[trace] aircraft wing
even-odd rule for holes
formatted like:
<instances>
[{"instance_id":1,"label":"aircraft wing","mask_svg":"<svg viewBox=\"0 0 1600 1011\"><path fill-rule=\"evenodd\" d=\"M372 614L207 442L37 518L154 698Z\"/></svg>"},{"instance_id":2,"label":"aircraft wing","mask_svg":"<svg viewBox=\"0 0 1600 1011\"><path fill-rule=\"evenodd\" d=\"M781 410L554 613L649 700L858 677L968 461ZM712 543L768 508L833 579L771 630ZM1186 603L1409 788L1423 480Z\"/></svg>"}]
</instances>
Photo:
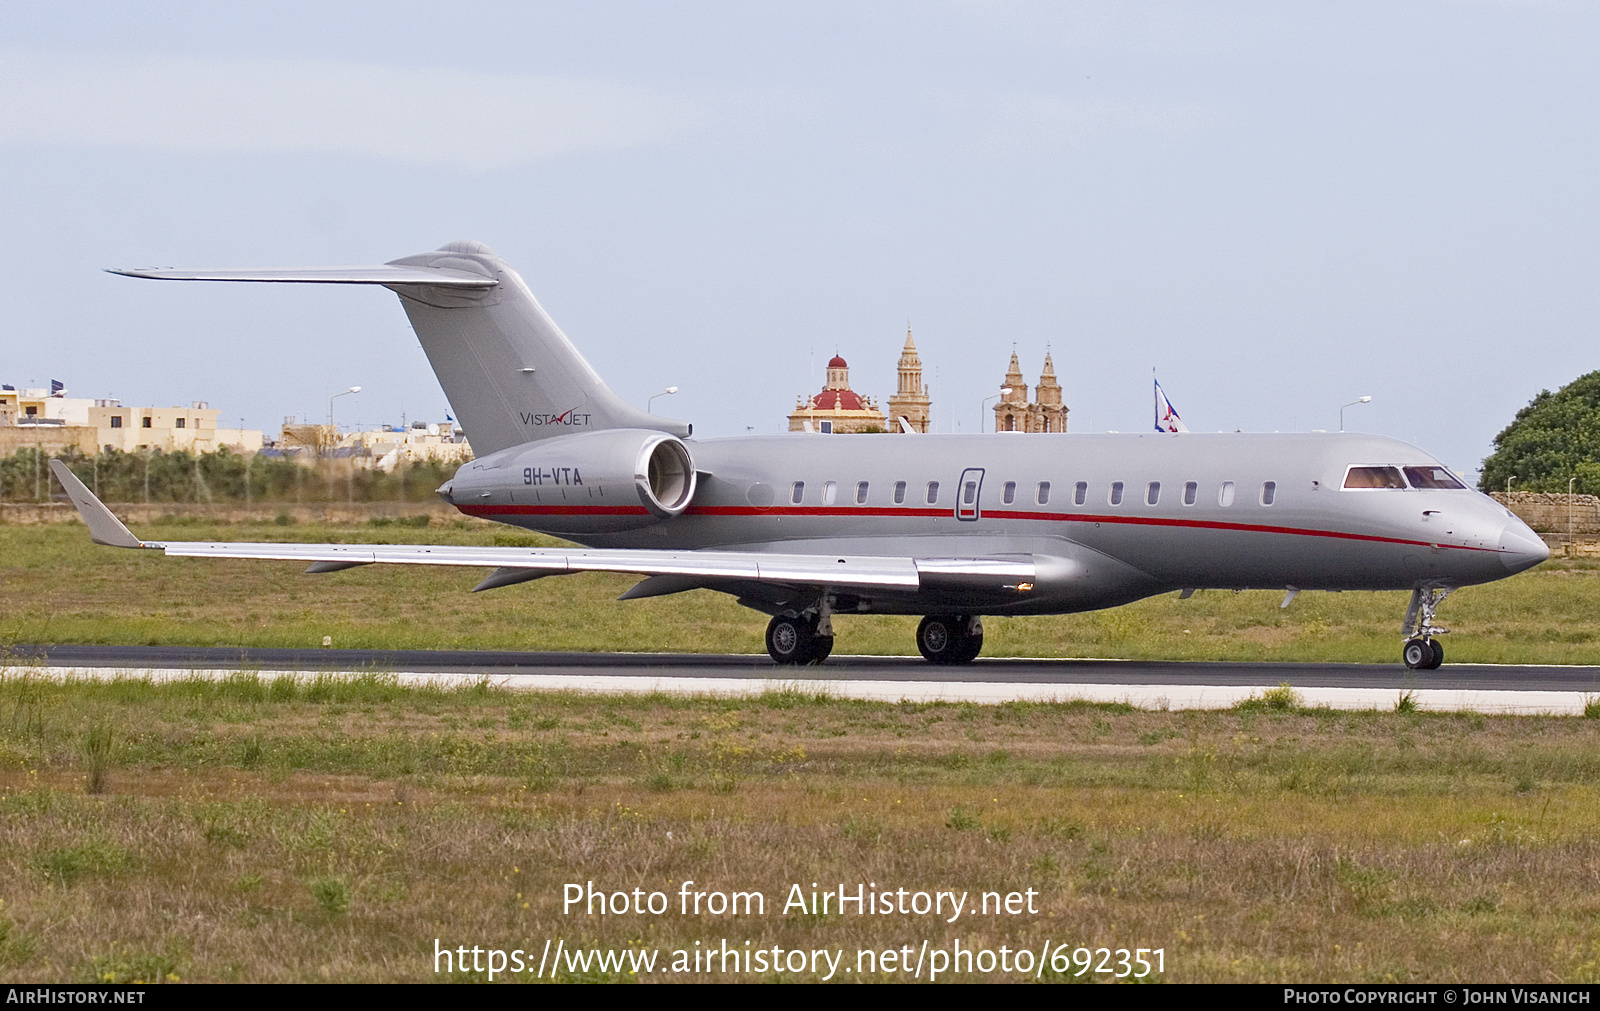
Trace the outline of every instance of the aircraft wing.
<instances>
[{"instance_id":1,"label":"aircraft wing","mask_svg":"<svg viewBox=\"0 0 1600 1011\"><path fill-rule=\"evenodd\" d=\"M118 520L60 460L49 464L90 529L93 541L112 546L163 550L168 556L302 561L310 563L309 572L328 572L369 564L409 564L492 567L497 571L479 585L480 590L544 576L596 571L635 573L644 575L694 577L710 581L748 581L773 584L838 587L914 592L927 581L945 584L973 580L986 583L1029 582L1036 577L1031 558L915 558L900 556L849 556L790 553L632 549L473 547L438 545L404 545L141 541Z\"/></svg>"}]
</instances>

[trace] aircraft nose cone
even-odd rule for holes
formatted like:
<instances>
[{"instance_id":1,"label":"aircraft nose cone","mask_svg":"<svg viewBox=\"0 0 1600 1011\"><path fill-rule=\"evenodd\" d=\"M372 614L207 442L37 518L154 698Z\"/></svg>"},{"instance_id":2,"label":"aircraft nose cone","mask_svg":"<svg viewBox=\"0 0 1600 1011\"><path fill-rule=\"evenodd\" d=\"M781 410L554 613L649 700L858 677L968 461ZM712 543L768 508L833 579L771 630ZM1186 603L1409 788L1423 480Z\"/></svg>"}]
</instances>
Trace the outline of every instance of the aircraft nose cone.
<instances>
[{"instance_id":1,"label":"aircraft nose cone","mask_svg":"<svg viewBox=\"0 0 1600 1011\"><path fill-rule=\"evenodd\" d=\"M1548 559L1550 552L1548 546L1524 524L1518 521L1507 525L1500 538L1502 563L1510 573L1522 572Z\"/></svg>"}]
</instances>

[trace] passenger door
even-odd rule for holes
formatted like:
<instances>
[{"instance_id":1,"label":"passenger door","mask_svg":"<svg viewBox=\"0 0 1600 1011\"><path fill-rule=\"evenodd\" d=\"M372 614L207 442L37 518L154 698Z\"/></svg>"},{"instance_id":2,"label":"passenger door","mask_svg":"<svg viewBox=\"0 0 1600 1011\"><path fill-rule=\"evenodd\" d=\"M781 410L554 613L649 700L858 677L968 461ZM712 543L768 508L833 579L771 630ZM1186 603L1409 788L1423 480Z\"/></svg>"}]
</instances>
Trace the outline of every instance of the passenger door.
<instances>
[{"instance_id":1,"label":"passenger door","mask_svg":"<svg viewBox=\"0 0 1600 1011\"><path fill-rule=\"evenodd\" d=\"M961 521L977 521L981 514L981 486L985 470L981 468L969 468L963 471L957 489L956 518Z\"/></svg>"}]
</instances>

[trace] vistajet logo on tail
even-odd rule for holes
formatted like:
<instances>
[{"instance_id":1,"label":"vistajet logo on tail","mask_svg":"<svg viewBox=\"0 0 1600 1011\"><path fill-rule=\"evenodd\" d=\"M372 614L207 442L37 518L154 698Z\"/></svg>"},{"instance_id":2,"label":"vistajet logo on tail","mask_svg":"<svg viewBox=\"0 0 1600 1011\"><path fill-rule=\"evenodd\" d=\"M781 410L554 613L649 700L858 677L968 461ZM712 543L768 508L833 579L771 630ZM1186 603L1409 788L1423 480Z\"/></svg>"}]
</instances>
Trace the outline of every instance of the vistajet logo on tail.
<instances>
[{"instance_id":1,"label":"vistajet logo on tail","mask_svg":"<svg viewBox=\"0 0 1600 1011\"><path fill-rule=\"evenodd\" d=\"M524 412L519 412L523 424L535 427L553 426L572 427L587 427L590 423L591 415L586 413L577 413L579 408L575 407L561 414L539 414Z\"/></svg>"}]
</instances>

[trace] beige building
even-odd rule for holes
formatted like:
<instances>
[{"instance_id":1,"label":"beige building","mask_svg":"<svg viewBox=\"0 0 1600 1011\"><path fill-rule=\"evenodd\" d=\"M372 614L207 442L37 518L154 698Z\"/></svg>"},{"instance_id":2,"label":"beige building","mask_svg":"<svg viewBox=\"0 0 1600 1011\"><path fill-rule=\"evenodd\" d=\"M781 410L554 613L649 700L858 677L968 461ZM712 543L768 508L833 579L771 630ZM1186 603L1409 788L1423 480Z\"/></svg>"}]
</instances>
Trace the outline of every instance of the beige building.
<instances>
[{"instance_id":1,"label":"beige building","mask_svg":"<svg viewBox=\"0 0 1600 1011\"><path fill-rule=\"evenodd\" d=\"M387 471L398 465L427 461L458 464L472 459L472 447L451 422L434 423L418 421L403 427L390 426L344 433L331 426L296 424L292 418L285 418L279 446L290 449L304 449L315 455L351 460L357 467L371 467Z\"/></svg>"},{"instance_id":2,"label":"beige building","mask_svg":"<svg viewBox=\"0 0 1600 1011\"><path fill-rule=\"evenodd\" d=\"M931 412L930 392L924 388L922 376L922 364L914 343L909 325L905 343L897 364L898 376L898 386L896 394L889 399L889 430L896 433L903 432L902 421L914 432L925 433L929 431Z\"/></svg>"},{"instance_id":3,"label":"beige building","mask_svg":"<svg viewBox=\"0 0 1600 1011\"><path fill-rule=\"evenodd\" d=\"M837 355L828 362L826 384L821 392L809 398L800 396L795 410L789 417L789 431L809 431L825 434L846 434L886 431L886 420L873 398L861 396L850 389L848 378L848 363Z\"/></svg>"},{"instance_id":4,"label":"beige building","mask_svg":"<svg viewBox=\"0 0 1600 1011\"><path fill-rule=\"evenodd\" d=\"M1047 353L1034 400L1029 401L1028 386L1024 383L1017 355L1013 351L1007 373L1001 387L1010 391L1002 394L995 407L995 432L1066 433L1068 409L1063 402L1063 392L1055 375L1051 356Z\"/></svg>"},{"instance_id":5,"label":"beige building","mask_svg":"<svg viewBox=\"0 0 1600 1011\"><path fill-rule=\"evenodd\" d=\"M237 452L256 453L263 444L261 431L217 428L219 412L203 401L193 402L189 407L151 408L124 407L115 399L72 398L50 394L49 390L0 388L0 452L8 453L34 444L60 452L72 445L88 455L107 449L129 452L188 450L197 453L211 452L225 445Z\"/></svg>"}]
</instances>

